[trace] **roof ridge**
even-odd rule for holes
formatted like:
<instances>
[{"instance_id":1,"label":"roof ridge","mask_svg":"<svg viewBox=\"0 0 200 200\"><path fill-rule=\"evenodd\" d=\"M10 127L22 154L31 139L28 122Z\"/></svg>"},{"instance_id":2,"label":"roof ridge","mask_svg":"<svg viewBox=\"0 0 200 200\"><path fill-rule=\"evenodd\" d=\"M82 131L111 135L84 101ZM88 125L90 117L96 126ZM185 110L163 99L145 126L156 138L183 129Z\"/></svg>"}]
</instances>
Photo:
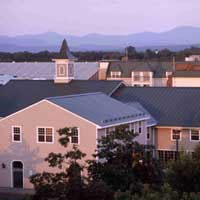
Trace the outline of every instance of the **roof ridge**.
<instances>
[{"instance_id":1,"label":"roof ridge","mask_svg":"<svg viewBox=\"0 0 200 200\"><path fill-rule=\"evenodd\" d=\"M50 100L53 99L70 98L81 96L86 96L93 95L102 94L106 95L104 93L100 92L92 92L88 93L81 93L69 95L59 96L49 97L44 99Z\"/></svg>"}]
</instances>

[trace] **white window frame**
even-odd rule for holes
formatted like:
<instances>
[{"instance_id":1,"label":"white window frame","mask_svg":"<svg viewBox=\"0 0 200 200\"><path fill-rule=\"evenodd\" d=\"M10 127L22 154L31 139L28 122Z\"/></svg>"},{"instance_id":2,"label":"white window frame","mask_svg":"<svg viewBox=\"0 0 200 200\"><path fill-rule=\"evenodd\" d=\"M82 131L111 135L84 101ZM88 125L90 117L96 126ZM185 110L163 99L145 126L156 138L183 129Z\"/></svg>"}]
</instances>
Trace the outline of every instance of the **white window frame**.
<instances>
[{"instance_id":1,"label":"white window frame","mask_svg":"<svg viewBox=\"0 0 200 200\"><path fill-rule=\"evenodd\" d=\"M182 130L180 129L173 128L175 129L171 129L171 141L176 141L176 139L173 139L173 130L179 130L180 132L180 139L177 141L182 141Z\"/></svg>"},{"instance_id":2,"label":"white window frame","mask_svg":"<svg viewBox=\"0 0 200 200\"><path fill-rule=\"evenodd\" d=\"M36 131L37 137L36 135L37 141L37 143L42 144L54 144L54 135L55 131L54 133L54 127L42 126L38 126L36 127ZM52 142L42 141L44 142L39 141L39 137L38 130L40 128L45 128L43 129L50 128L52 129ZM45 133L45 141L46 139L46 131Z\"/></svg>"},{"instance_id":3,"label":"white window frame","mask_svg":"<svg viewBox=\"0 0 200 200\"><path fill-rule=\"evenodd\" d=\"M190 142L199 142L200 140L200 130L196 129L190 129ZM199 139L197 140L192 140L192 130L197 130L199 134Z\"/></svg>"},{"instance_id":4,"label":"white window frame","mask_svg":"<svg viewBox=\"0 0 200 200\"><path fill-rule=\"evenodd\" d=\"M69 140L70 144L75 145L79 145L80 143L80 128L76 127L75 127L78 131L78 143L72 143L72 137L69 138Z\"/></svg>"},{"instance_id":5,"label":"white window frame","mask_svg":"<svg viewBox=\"0 0 200 200\"><path fill-rule=\"evenodd\" d=\"M113 79L117 79L121 78L121 72L119 71L111 71L111 78ZM118 76L120 77L115 77Z\"/></svg>"},{"instance_id":6,"label":"white window frame","mask_svg":"<svg viewBox=\"0 0 200 200\"><path fill-rule=\"evenodd\" d=\"M22 141L22 126L18 126L14 125L12 127L12 142L21 143ZM15 141L14 138L14 128L19 128L20 130L20 140L19 141Z\"/></svg>"}]
</instances>

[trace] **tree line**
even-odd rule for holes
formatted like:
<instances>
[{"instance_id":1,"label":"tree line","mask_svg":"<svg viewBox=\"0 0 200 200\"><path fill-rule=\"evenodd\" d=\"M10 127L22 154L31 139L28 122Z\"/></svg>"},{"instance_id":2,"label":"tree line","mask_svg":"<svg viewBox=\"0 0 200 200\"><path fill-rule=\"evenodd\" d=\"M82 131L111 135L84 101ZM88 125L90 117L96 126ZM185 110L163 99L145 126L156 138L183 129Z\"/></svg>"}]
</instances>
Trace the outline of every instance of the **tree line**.
<instances>
[{"instance_id":1,"label":"tree line","mask_svg":"<svg viewBox=\"0 0 200 200\"><path fill-rule=\"evenodd\" d=\"M79 149L74 144L73 148L68 148L69 143L73 128L66 127L57 131L60 136L59 143L67 149L64 154L57 152L51 152L45 160L50 167L58 169L56 173L45 172L36 174L30 177L30 181L34 186L36 192L34 196L29 197L29 199L39 200L99 200L200 200L200 147L198 144L193 154L189 154L185 152L180 153L175 161L171 161L165 164L161 163L154 155L155 151L154 146L150 145L143 145L138 143L135 139L138 135L124 126L120 126L113 131L99 139L98 144L98 149L93 156L93 159L82 162L86 154Z\"/></svg>"},{"instance_id":2,"label":"tree line","mask_svg":"<svg viewBox=\"0 0 200 200\"><path fill-rule=\"evenodd\" d=\"M129 58L130 59L149 60L156 59L160 59L164 61L171 61L173 57L175 57L177 61L183 61L185 57L186 57L193 54L200 54L200 48L196 47L193 47L182 50L177 52L166 49L160 50L160 51L148 49L146 51L142 52L137 51L133 46L129 46L127 47L126 47L124 52L112 51L108 52L104 51L90 51L80 52L82 51L73 52L74 56L76 57L78 61L82 62L83 61L89 61L110 60L119 60L123 57L125 56L125 51ZM56 52L42 51L37 53L25 52L17 52L13 53L5 52L0 52L0 62L51 62L53 58L57 57L58 53Z\"/></svg>"}]
</instances>

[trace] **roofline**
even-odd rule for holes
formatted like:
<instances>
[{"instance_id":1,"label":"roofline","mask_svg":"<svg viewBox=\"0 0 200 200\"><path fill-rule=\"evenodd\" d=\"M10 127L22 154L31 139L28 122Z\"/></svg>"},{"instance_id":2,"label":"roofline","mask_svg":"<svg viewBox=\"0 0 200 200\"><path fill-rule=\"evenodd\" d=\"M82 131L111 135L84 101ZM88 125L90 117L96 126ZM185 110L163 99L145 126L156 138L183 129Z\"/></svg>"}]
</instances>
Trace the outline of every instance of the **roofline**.
<instances>
[{"instance_id":1,"label":"roofline","mask_svg":"<svg viewBox=\"0 0 200 200\"><path fill-rule=\"evenodd\" d=\"M121 82L108 94L108 96L112 96L112 95L123 83L123 81L119 81ZM107 81L109 81L108 79Z\"/></svg>"},{"instance_id":2,"label":"roofline","mask_svg":"<svg viewBox=\"0 0 200 200\"><path fill-rule=\"evenodd\" d=\"M94 95L99 94L105 94L102 92L93 92L89 93L81 93L68 95L56 96L44 98L47 100L55 99L66 98L70 98L80 96Z\"/></svg>"},{"instance_id":3,"label":"roofline","mask_svg":"<svg viewBox=\"0 0 200 200\"><path fill-rule=\"evenodd\" d=\"M1 122L17 114L29 109L45 101L45 99L41 100L33 104L31 104L31 105L24 108L13 113L8 115L5 117L0 117L0 122Z\"/></svg>"},{"instance_id":4,"label":"roofline","mask_svg":"<svg viewBox=\"0 0 200 200\"><path fill-rule=\"evenodd\" d=\"M147 128L148 127L156 126L157 124L158 123L153 123L151 124L147 124Z\"/></svg>"},{"instance_id":5,"label":"roofline","mask_svg":"<svg viewBox=\"0 0 200 200\"><path fill-rule=\"evenodd\" d=\"M185 129L198 128L199 130L200 126L177 126L171 125L173 126L167 125L165 125L161 126L163 125L159 125L155 127L158 128L176 128Z\"/></svg>"},{"instance_id":6,"label":"roofline","mask_svg":"<svg viewBox=\"0 0 200 200\"><path fill-rule=\"evenodd\" d=\"M100 126L100 128L107 128L115 126L117 126L130 123L138 121L141 121L149 119L149 117L143 117L145 118L141 118L128 121L114 124L112 124L104 126Z\"/></svg>"}]
</instances>

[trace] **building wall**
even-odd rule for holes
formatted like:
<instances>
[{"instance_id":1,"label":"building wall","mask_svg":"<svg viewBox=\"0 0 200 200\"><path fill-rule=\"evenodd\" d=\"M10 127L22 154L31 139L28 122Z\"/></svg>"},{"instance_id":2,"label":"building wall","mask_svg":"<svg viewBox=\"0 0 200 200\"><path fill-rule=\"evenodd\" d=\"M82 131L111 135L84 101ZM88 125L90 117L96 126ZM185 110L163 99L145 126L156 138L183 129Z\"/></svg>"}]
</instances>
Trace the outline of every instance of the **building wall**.
<instances>
[{"instance_id":1,"label":"building wall","mask_svg":"<svg viewBox=\"0 0 200 200\"><path fill-rule=\"evenodd\" d=\"M80 131L80 142L79 147L83 152L87 154L86 159L93 159L92 155L96 147L96 126L72 114L60 109L57 107L45 101L43 101L30 108L16 114L0 122L0 131L1 135L0 150L0 162L6 164L6 168L4 169L0 166L0 187L11 187L11 162L14 160L18 160L23 161L24 165L24 188L31 188L32 186L29 181L28 178L30 175L36 172L49 171L51 172L57 170L53 168L49 168L47 162L44 161L44 158L46 158L50 152L65 152L66 148L62 147L58 142L59 136L56 131L61 128L68 127L78 127ZM45 126L54 128L54 144L42 143L37 143L36 126L43 127ZM12 126L22 126L22 142L20 143L12 142L11 135L12 137ZM69 150L73 145L69 145Z\"/></svg>"},{"instance_id":2,"label":"building wall","mask_svg":"<svg viewBox=\"0 0 200 200\"><path fill-rule=\"evenodd\" d=\"M142 122L141 120L141 133L134 139L137 141L142 144L147 144L147 123L144 119ZM136 123L132 123L128 124L130 129L134 129L136 133L138 133L139 125L138 123L140 122L134 122ZM98 134L97 138L100 139L101 137L106 135L106 128L102 129L98 129ZM148 142L151 143L151 141Z\"/></svg>"},{"instance_id":3,"label":"building wall","mask_svg":"<svg viewBox=\"0 0 200 200\"><path fill-rule=\"evenodd\" d=\"M156 146L158 150L170 150L175 151L176 149L176 141L172 141L171 138L171 131L173 128L175 129L177 128L175 127L168 127L166 128L157 128L157 142ZM178 142L179 150L192 151L193 151L196 145L199 144L199 141L190 141L190 129L181 129L182 131L181 141ZM177 127L178 130L180 128L178 127Z\"/></svg>"},{"instance_id":4,"label":"building wall","mask_svg":"<svg viewBox=\"0 0 200 200\"><path fill-rule=\"evenodd\" d=\"M192 78L188 77L189 78L179 77L173 77L173 87L200 87L200 77L196 77Z\"/></svg>"}]
</instances>

